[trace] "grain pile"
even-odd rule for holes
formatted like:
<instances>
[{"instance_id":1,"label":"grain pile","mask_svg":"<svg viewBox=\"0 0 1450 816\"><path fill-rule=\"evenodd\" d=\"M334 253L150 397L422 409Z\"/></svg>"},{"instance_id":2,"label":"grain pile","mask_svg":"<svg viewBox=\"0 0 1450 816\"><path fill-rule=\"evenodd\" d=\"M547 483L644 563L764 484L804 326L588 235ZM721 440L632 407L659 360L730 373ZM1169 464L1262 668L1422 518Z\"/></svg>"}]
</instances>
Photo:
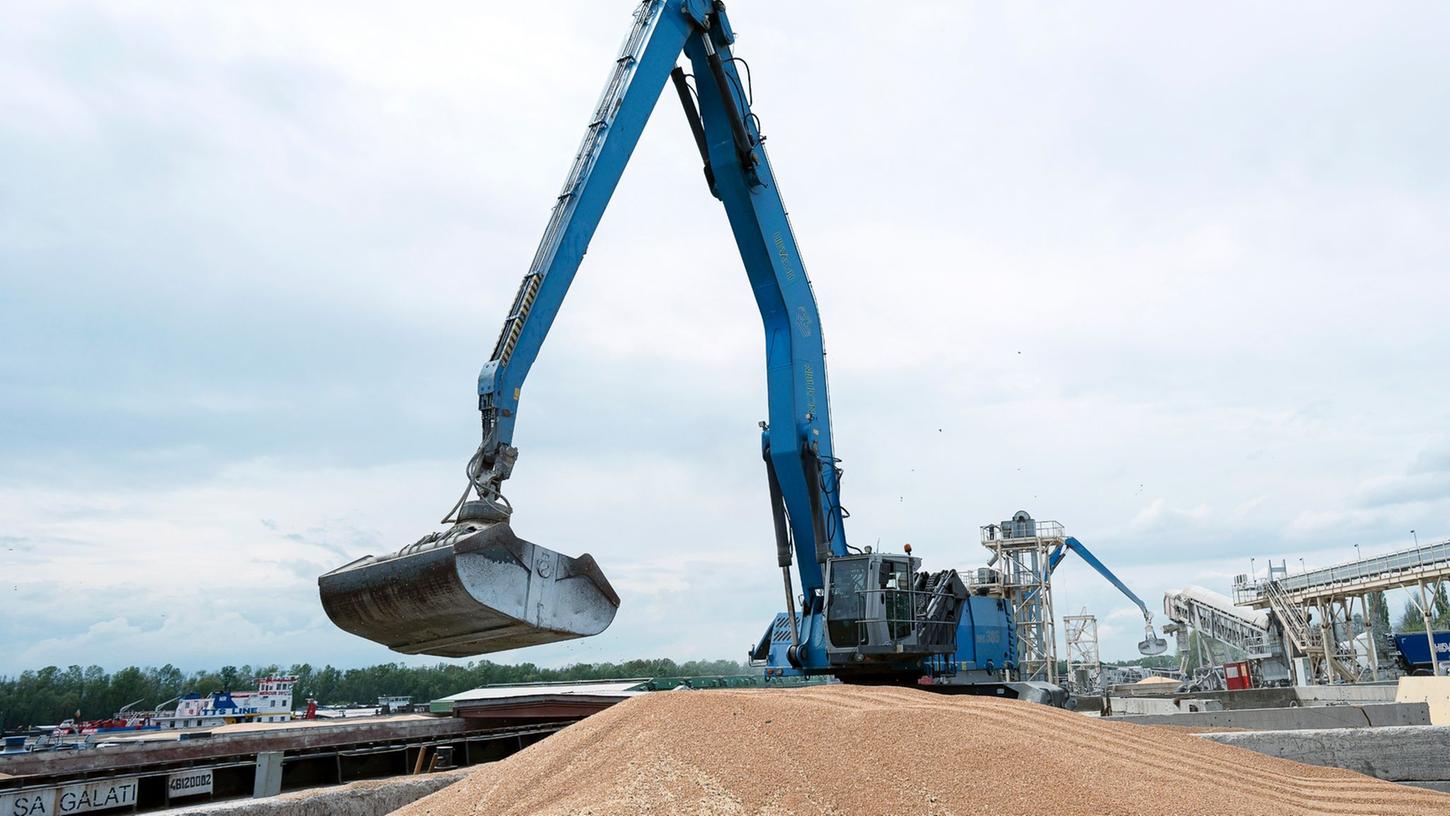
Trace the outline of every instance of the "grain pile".
<instances>
[{"instance_id":1,"label":"grain pile","mask_svg":"<svg viewBox=\"0 0 1450 816\"><path fill-rule=\"evenodd\" d=\"M1051 814L1058 816L1118 814L1394 814L1450 814L1450 796L1396 785L1346 771L1302 765L1219 744L1174 731L1101 720L1038 705L982 698L946 697L915 690L826 686L791 690L685 691L642 695L589 718L502 761L480 767L463 780L398 812L407 816L520 816L524 814Z\"/></svg>"},{"instance_id":2,"label":"grain pile","mask_svg":"<svg viewBox=\"0 0 1450 816\"><path fill-rule=\"evenodd\" d=\"M1157 676L1150 676L1136 682L1133 685L1141 687L1166 686L1176 686L1181 684L1181 681L1165 677Z\"/></svg>"}]
</instances>

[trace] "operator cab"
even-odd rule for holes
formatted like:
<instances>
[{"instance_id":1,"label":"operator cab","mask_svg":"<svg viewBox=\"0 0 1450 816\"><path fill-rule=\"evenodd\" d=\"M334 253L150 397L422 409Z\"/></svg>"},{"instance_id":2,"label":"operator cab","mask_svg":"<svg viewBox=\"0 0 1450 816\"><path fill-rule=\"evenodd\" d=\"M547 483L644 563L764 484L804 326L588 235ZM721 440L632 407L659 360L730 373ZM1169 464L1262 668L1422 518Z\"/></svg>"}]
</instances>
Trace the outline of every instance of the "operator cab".
<instances>
[{"instance_id":1,"label":"operator cab","mask_svg":"<svg viewBox=\"0 0 1450 816\"><path fill-rule=\"evenodd\" d=\"M909 555L868 552L864 554L830 558L826 564L826 602L825 607L827 650L833 663L950 653L955 650L955 635L961 608L967 596L966 587L953 569L934 574L918 572L920 560Z\"/></svg>"}]
</instances>

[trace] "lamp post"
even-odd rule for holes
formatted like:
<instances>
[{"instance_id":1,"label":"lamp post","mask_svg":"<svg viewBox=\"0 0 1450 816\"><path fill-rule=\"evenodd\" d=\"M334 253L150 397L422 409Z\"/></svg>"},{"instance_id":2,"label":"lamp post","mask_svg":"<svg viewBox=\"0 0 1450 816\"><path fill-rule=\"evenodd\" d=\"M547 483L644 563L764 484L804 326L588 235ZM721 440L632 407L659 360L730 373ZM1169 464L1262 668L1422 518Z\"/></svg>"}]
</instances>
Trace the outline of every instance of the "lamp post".
<instances>
[{"instance_id":1,"label":"lamp post","mask_svg":"<svg viewBox=\"0 0 1450 816\"><path fill-rule=\"evenodd\" d=\"M1301 564L1301 573L1307 572L1307 568L1305 564L1305 560L1302 556L1298 559Z\"/></svg>"},{"instance_id":2,"label":"lamp post","mask_svg":"<svg viewBox=\"0 0 1450 816\"><path fill-rule=\"evenodd\" d=\"M1416 531L1413 529L1409 532L1411 532L1414 542L1415 546L1418 547L1418 540Z\"/></svg>"}]
</instances>

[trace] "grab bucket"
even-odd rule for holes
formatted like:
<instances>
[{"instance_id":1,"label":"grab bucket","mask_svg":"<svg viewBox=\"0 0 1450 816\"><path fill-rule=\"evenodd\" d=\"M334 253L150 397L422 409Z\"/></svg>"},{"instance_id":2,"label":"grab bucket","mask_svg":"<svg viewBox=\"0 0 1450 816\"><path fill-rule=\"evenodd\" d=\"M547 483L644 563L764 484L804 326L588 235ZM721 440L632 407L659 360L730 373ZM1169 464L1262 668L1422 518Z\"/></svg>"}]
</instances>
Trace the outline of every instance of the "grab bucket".
<instances>
[{"instance_id":1,"label":"grab bucket","mask_svg":"<svg viewBox=\"0 0 1450 816\"><path fill-rule=\"evenodd\" d=\"M366 556L319 577L321 602L329 618L340 628L401 653L456 657L466 657L600 634L612 623L620 600L591 556L570 557L516 537L507 522L467 521L388 556Z\"/></svg>"}]
</instances>

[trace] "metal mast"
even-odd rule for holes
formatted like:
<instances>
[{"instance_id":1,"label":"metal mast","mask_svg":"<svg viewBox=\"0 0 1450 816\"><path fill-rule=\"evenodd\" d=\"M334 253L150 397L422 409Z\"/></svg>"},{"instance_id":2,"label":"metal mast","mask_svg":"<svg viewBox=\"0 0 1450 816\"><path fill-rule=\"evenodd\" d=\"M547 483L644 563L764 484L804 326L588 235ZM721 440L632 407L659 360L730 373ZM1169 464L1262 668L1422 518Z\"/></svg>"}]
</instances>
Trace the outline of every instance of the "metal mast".
<instances>
[{"instance_id":1,"label":"metal mast","mask_svg":"<svg viewBox=\"0 0 1450 816\"><path fill-rule=\"evenodd\" d=\"M1063 616L1067 667L1067 681L1074 691L1081 693L1102 689L1102 667L1100 657L1096 615L1089 614L1084 610L1082 614Z\"/></svg>"},{"instance_id":2,"label":"metal mast","mask_svg":"<svg viewBox=\"0 0 1450 816\"><path fill-rule=\"evenodd\" d=\"M988 563L999 575L988 593L1010 600L1015 607L1015 626L1018 650L1018 667L1012 680L1058 683L1055 627L1051 593L1051 553L1066 546L1063 525L1054 521L1037 521L1024 511L1018 511L1010 520L981 528L981 544L993 554Z\"/></svg>"}]
</instances>

